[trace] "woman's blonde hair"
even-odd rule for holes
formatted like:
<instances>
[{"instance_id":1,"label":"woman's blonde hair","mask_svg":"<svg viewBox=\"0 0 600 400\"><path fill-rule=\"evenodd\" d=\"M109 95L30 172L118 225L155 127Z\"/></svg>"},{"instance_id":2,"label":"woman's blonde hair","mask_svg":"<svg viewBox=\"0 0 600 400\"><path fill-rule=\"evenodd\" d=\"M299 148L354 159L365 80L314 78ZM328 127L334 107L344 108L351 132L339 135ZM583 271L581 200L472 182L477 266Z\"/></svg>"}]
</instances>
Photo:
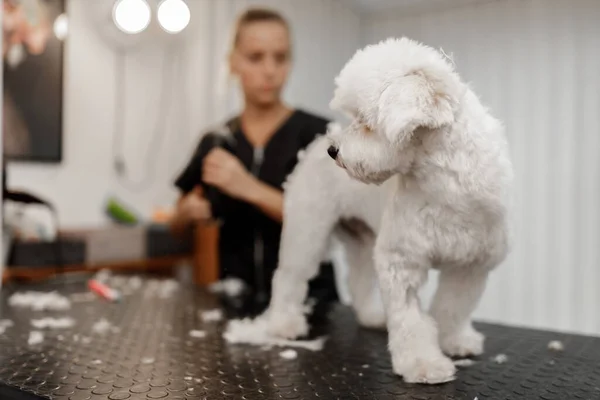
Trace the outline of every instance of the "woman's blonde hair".
<instances>
[{"instance_id":1,"label":"woman's blonde hair","mask_svg":"<svg viewBox=\"0 0 600 400\"><path fill-rule=\"evenodd\" d=\"M285 17L277 11L271 9L259 7L254 7L246 10L238 17L234 26L233 37L230 51L233 52L239 42L243 28L251 24L261 22L276 22L285 27L290 35L290 27Z\"/></svg>"}]
</instances>

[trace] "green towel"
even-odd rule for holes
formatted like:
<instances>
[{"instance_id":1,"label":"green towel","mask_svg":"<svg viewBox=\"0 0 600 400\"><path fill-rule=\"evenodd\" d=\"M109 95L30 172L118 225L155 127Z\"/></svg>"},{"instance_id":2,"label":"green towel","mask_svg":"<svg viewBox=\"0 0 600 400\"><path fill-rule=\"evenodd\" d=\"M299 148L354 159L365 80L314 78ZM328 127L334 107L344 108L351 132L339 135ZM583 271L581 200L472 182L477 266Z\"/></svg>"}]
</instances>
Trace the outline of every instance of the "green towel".
<instances>
[{"instance_id":1,"label":"green towel","mask_svg":"<svg viewBox=\"0 0 600 400\"><path fill-rule=\"evenodd\" d=\"M105 210L106 214L113 220L118 223L130 225L138 224L140 220L130 208L117 199L113 197L108 199Z\"/></svg>"}]
</instances>

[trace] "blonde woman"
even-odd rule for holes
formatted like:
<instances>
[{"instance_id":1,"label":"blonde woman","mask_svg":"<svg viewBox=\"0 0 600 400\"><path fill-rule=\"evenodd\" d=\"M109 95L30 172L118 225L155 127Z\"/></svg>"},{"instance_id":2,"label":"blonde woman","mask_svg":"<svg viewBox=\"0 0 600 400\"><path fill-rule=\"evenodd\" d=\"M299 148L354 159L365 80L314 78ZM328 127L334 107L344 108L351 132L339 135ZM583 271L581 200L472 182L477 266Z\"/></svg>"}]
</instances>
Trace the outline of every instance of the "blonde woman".
<instances>
[{"instance_id":1,"label":"blonde woman","mask_svg":"<svg viewBox=\"0 0 600 400\"><path fill-rule=\"evenodd\" d=\"M229 60L230 70L239 80L243 93L244 106L241 114L227 121L232 140L227 150L222 147L214 147L209 134L203 138L192 158L175 182L181 193L171 225L175 232L183 232L190 224L218 216L222 221L219 251L222 277L236 277L242 279L251 290L253 302L258 311L266 305L269 299L272 275L277 266L282 221L283 195L282 183L297 163L297 153L304 148L319 134L325 133L328 121L324 118L287 106L280 97L290 71L292 54L289 25L281 15L268 9L250 9L240 16L235 27L235 34ZM337 299L332 266L325 263L319 276L311 282L311 296L327 301ZM207 190L216 190L220 196L206 196Z\"/></svg>"}]
</instances>

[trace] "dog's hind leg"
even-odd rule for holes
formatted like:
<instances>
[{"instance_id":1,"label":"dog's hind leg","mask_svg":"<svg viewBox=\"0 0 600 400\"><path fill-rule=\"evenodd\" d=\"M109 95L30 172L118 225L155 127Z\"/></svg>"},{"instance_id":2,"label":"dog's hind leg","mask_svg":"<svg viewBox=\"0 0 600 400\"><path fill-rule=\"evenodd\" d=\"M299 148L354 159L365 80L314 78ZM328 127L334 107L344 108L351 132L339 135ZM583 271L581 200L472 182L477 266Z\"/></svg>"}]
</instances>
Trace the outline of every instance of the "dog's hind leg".
<instances>
[{"instance_id":1,"label":"dog's hind leg","mask_svg":"<svg viewBox=\"0 0 600 400\"><path fill-rule=\"evenodd\" d=\"M362 237L358 239L349 237L346 235L339 235L346 251L349 269L348 278L348 286L350 293L351 303L361 326L370 328L385 329L386 325L385 311L381 297L381 293L373 258L373 250L375 239L372 235Z\"/></svg>"},{"instance_id":2,"label":"dog's hind leg","mask_svg":"<svg viewBox=\"0 0 600 400\"><path fill-rule=\"evenodd\" d=\"M471 315L478 303L484 290L489 271L488 269L468 267L450 267L440 271L438 288L433 300L430 313L437 323L439 332L439 341L442 349L447 355L464 357L471 355L478 355L483 354L484 336L473 328L470 319Z\"/></svg>"},{"instance_id":3,"label":"dog's hind leg","mask_svg":"<svg viewBox=\"0 0 600 400\"><path fill-rule=\"evenodd\" d=\"M505 259L508 249L508 234L506 229L501 225L498 229L490 231L490 236L486 237L479 234L465 234L463 230L455 236L455 244L449 247L455 249L463 249L463 252L455 250L453 256L464 259L464 262L455 262L450 265L441 265L438 288L433 300L430 313L438 325L440 346L447 355L463 357L482 354L484 345L484 336L473 328L471 321L471 316L479 302L484 290L490 272ZM473 253L473 249L480 249L478 253ZM472 258L474 254L478 254L478 257ZM481 243L488 245L482 248Z\"/></svg>"},{"instance_id":4,"label":"dog's hind leg","mask_svg":"<svg viewBox=\"0 0 600 400\"><path fill-rule=\"evenodd\" d=\"M336 290L338 294L340 303L347 306L351 306L352 303L350 291L348 286L349 266L349 262L347 256L347 251L344 244L337 235L333 234L331 237L329 257L333 264L335 280Z\"/></svg>"}]
</instances>

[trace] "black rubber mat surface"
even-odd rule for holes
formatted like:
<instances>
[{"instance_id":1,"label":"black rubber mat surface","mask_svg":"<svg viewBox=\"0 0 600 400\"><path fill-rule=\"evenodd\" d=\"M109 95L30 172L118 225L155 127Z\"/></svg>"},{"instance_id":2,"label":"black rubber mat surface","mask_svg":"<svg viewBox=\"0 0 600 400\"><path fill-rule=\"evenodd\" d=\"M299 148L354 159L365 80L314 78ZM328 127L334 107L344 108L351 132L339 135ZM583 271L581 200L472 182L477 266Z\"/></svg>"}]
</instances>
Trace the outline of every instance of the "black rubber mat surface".
<instances>
[{"instance_id":1,"label":"black rubber mat surface","mask_svg":"<svg viewBox=\"0 0 600 400\"><path fill-rule=\"evenodd\" d=\"M487 335L486 355L478 358L473 366L460 368L457 381L437 386L408 385L392 373L385 333L361 329L357 326L350 310L342 306L335 306L324 321L318 323L314 335L328 334L324 350L319 352L297 349L298 358L290 360L280 357L281 348L266 350L256 347L228 344L221 338L224 322L202 322L197 310L208 310L220 306L218 299L202 291L184 288L161 292L160 285L145 280L142 287L115 304L93 299L79 299L69 311L49 312L34 312L8 306L7 299L11 290L3 290L0 317L15 322L0 338L0 399L5 400L36 397L73 400L102 399L319 399L480 399L600 399L600 339L481 324L477 327ZM28 346L31 318L72 316L76 322L74 327L66 329L44 330L44 342ZM85 293L85 284L27 287L27 291L58 289L62 293ZM114 325L104 334L93 333L92 327L102 317ZM550 351L547 346L550 340L560 340L565 345L562 352ZM188 333L195 329L205 330L206 338L193 338ZM499 353L508 357L503 364L493 360Z\"/></svg>"}]
</instances>

